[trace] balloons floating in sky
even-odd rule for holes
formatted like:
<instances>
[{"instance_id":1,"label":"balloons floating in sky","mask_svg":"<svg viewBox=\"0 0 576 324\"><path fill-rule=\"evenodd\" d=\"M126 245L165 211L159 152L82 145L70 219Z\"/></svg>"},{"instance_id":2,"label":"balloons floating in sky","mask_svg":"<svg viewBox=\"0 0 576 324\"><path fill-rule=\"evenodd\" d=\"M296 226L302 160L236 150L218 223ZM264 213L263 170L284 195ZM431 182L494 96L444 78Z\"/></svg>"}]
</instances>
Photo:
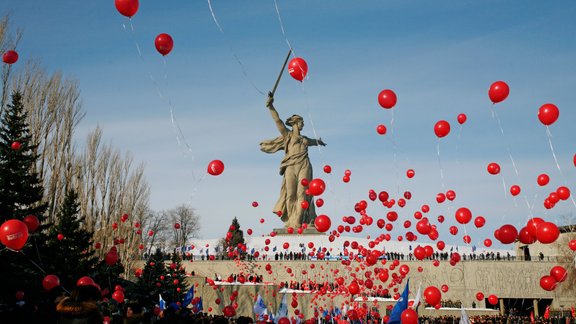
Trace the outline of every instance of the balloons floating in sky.
<instances>
[{"instance_id":1,"label":"balloons floating in sky","mask_svg":"<svg viewBox=\"0 0 576 324\"><path fill-rule=\"evenodd\" d=\"M463 113L462 113L457 116L457 120L459 124L463 124L465 123L467 119L467 115Z\"/></svg>"},{"instance_id":2,"label":"balloons floating in sky","mask_svg":"<svg viewBox=\"0 0 576 324\"><path fill-rule=\"evenodd\" d=\"M494 104L497 103L501 102L507 98L509 94L509 87L505 82L501 81L498 81L493 83L490 87L488 94L490 99Z\"/></svg>"},{"instance_id":3,"label":"balloons floating in sky","mask_svg":"<svg viewBox=\"0 0 576 324\"><path fill-rule=\"evenodd\" d=\"M18 54L16 51L12 50L8 50L2 55L2 59L4 63L8 64L12 64L17 62L18 58Z\"/></svg>"},{"instance_id":4,"label":"balloons floating in sky","mask_svg":"<svg viewBox=\"0 0 576 324\"><path fill-rule=\"evenodd\" d=\"M447 136L450 132L450 125L447 121L443 120L441 120L437 122L434 127L434 132L438 138L441 138Z\"/></svg>"},{"instance_id":5,"label":"balloons floating in sky","mask_svg":"<svg viewBox=\"0 0 576 324\"><path fill-rule=\"evenodd\" d=\"M289 62L288 69L289 74L295 79L299 81L303 81L303 80L306 76L308 71L308 67L306 62L303 58L296 57Z\"/></svg>"},{"instance_id":6,"label":"balloons floating in sky","mask_svg":"<svg viewBox=\"0 0 576 324\"><path fill-rule=\"evenodd\" d=\"M158 52L164 56L168 54L172 51L174 43L172 38L169 34L163 33L158 35L155 39L155 46Z\"/></svg>"},{"instance_id":7,"label":"balloons floating in sky","mask_svg":"<svg viewBox=\"0 0 576 324\"><path fill-rule=\"evenodd\" d=\"M119 13L129 18L130 18L135 15L138 10L139 6L139 1L137 0L115 0L115 6Z\"/></svg>"},{"instance_id":8,"label":"balloons floating in sky","mask_svg":"<svg viewBox=\"0 0 576 324\"><path fill-rule=\"evenodd\" d=\"M222 161L220 160L214 160L210 162L208 166L207 171L210 175L217 176L221 174L224 170L224 165Z\"/></svg>"},{"instance_id":9,"label":"balloons floating in sky","mask_svg":"<svg viewBox=\"0 0 576 324\"><path fill-rule=\"evenodd\" d=\"M548 126L552 124L558 119L559 115L559 110L556 105L548 103L543 105L539 108L538 114L538 118L542 124Z\"/></svg>"},{"instance_id":10,"label":"balloons floating in sky","mask_svg":"<svg viewBox=\"0 0 576 324\"><path fill-rule=\"evenodd\" d=\"M394 91L393 91L389 89L385 89L380 92L378 96L378 101L381 107L387 109L389 109L395 106L397 102L397 97Z\"/></svg>"}]
</instances>

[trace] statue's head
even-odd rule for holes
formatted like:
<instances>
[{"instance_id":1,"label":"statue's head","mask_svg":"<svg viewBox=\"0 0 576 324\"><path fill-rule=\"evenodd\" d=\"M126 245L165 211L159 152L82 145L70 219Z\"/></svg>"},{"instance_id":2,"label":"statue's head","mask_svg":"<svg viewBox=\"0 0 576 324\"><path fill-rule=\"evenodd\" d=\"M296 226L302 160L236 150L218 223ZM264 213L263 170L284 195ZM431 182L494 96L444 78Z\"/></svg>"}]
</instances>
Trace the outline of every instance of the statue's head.
<instances>
[{"instance_id":1,"label":"statue's head","mask_svg":"<svg viewBox=\"0 0 576 324\"><path fill-rule=\"evenodd\" d=\"M301 127L300 128L304 125L304 121L302 117L298 115L295 114L293 115L287 119L285 123L286 125L291 127L299 123L301 123Z\"/></svg>"}]
</instances>

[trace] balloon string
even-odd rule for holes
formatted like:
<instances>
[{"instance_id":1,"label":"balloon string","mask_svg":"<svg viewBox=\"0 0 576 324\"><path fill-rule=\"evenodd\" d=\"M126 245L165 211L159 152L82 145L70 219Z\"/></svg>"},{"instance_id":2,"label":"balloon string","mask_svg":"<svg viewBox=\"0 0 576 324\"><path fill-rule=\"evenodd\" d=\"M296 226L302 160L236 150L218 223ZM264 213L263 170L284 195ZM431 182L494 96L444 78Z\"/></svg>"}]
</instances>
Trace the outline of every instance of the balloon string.
<instances>
[{"instance_id":1,"label":"balloon string","mask_svg":"<svg viewBox=\"0 0 576 324\"><path fill-rule=\"evenodd\" d=\"M226 43L231 54L234 58L240 67L242 74L244 78L256 91L262 95L266 95L266 93L258 88L248 75L243 63L242 62L235 52L229 41L225 38ZM217 19L211 4L211 0L207 0L210 11L214 22L219 30L223 36L227 36Z\"/></svg>"},{"instance_id":2,"label":"balloon string","mask_svg":"<svg viewBox=\"0 0 576 324\"><path fill-rule=\"evenodd\" d=\"M555 151L552 141L552 135L551 133L548 125L546 125L546 131L550 148L557 168L564 184L567 186L567 182L563 172L559 164ZM573 195L569 195L572 203L574 207L576 207L576 203L573 197Z\"/></svg>"},{"instance_id":3,"label":"balloon string","mask_svg":"<svg viewBox=\"0 0 576 324\"><path fill-rule=\"evenodd\" d=\"M437 154L438 162L440 170L440 174L442 190L446 189L445 188L444 178L444 174L441 161L440 152L440 141L438 138L437 145Z\"/></svg>"},{"instance_id":4,"label":"balloon string","mask_svg":"<svg viewBox=\"0 0 576 324\"><path fill-rule=\"evenodd\" d=\"M456 152L456 164L459 165L460 165L459 156L459 145L461 140L461 136L462 130L463 128L461 124L459 126L457 138L455 150Z\"/></svg>"},{"instance_id":5,"label":"balloon string","mask_svg":"<svg viewBox=\"0 0 576 324\"><path fill-rule=\"evenodd\" d=\"M503 139L505 138L504 135L504 131L499 118L497 114L493 108L493 106L491 106L492 116L492 118L496 120L500 130ZM511 161L514 170L517 177L520 175L516 166L515 159L514 161L508 142L506 145L507 152Z\"/></svg>"},{"instance_id":6,"label":"balloon string","mask_svg":"<svg viewBox=\"0 0 576 324\"><path fill-rule=\"evenodd\" d=\"M289 49L291 49L293 48L290 43L286 35L285 31L281 17L278 4L276 0L274 0L275 7L281 30ZM293 54L296 56L295 52L293 50Z\"/></svg>"},{"instance_id":7,"label":"balloon string","mask_svg":"<svg viewBox=\"0 0 576 324\"><path fill-rule=\"evenodd\" d=\"M395 115L395 111L396 110L392 109L390 123L390 135L392 143L393 149L393 161L395 173L396 181L396 194L399 195L400 193L400 176L399 165L397 159L397 145L394 130Z\"/></svg>"}]
</instances>

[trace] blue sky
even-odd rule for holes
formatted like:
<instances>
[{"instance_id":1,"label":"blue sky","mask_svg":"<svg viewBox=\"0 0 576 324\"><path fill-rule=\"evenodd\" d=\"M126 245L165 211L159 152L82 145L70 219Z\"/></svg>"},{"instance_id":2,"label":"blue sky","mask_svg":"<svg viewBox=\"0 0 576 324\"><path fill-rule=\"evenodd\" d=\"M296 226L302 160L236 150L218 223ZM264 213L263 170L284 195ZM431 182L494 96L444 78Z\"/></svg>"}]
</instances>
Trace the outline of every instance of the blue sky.
<instances>
[{"instance_id":1,"label":"blue sky","mask_svg":"<svg viewBox=\"0 0 576 324\"><path fill-rule=\"evenodd\" d=\"M283 119L297 112L306 119L305 135L321 137L329 146L309 150L316 176L326 180L325 205L317 210L339 224L342 216L354 215L354 203L367 197L369 189L385 190L398 199L405 190L414 195L405 208L395 208L403 219L415 220L412 215L423 204L430 204L430 220L444 214L448 220L439 226L441 240L460 244L461 236L448 235L448 227L454 224L454 211L463 205L489 221L481 231L468 224L466 229L477 246L498 227L506 222L521 227L531 215L561 223L576 210L571 201L561 201L549 212L542 205L544 198L559 186L574 184L576 169L572 161L576 149L573 134L576 75L576 3L569 1L540 2L500 1L212 1L213 12L224 32L218 30L206 1L141 1L138 13L130 21L115 10L114 1L59 1L20 0L0 2L0 13L10 13L13 26L25 32L18 49L21 60L40 59L48 71L60 71L79 82L86 117L76 135L80 147L86 134L98 124L104 129L105 138L119 148L132 153L136 162L144 162L152 191L151 206L155 211L191 203L202 219L202 238L222 237L234 215L244 229L253 228L258 236L283 225L270 211L276 200L281 179L277 169L283 154L268 155L259 151L258 142L278 136L265 105L265 93L272 88L289 45L309 64L308 78L301 84L285 73L276 94L276 106ZM539 106L550 101L560 107L560 119L550 127L552 141L562 173L557 169L544 126L536 119ZM512 88L509 98L494 106L486 94L491 83L502 79ZM175 44L172 52L164 58L154 50L154 37L160 33L171 33ZM398 94L398 104L391 110L381 109L376 100L379 91L389 88ZM218 158L226 164L225 172L216 178L205 174L208 162ZM433 134L433 124L442 119L451 122L452 132L440 140ZM436 204L436 193L456 189L457 199L452 203ZM371 202L367 213L376 219L384 218L388 209ZM516 183L522 187L522 195L514 199L503 189ZM489 162L498 162L503 170L497 177L485 172ZM539 173L550 174L550 185L540 188L535 182ZM460 127L455 120L458 113L466 113L469 121ZM341 179L346 169L352 170L352 180L346 185ZM384 137L374 131L379 123L389 127ZM374 236L380 233L374 225L361 234ZM394 237L405 232L399 220L393 233ZM171 109L182 132L178 133L170 117ZM405 177L407 168L417 171L413 180ZM332 175L321 172L324 164L332 165ZM517 176L510 157L516 162Z\"/></svg>"}]
</instances>

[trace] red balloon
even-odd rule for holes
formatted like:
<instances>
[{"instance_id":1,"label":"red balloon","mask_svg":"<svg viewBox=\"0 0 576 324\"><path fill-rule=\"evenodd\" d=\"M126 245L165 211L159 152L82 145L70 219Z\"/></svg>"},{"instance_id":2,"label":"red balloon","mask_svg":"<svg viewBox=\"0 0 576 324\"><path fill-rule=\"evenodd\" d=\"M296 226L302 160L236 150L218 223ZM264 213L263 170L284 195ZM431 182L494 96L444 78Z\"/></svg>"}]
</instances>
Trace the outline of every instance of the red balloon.
<instances>
[{"instance_id":1,"label":"red balloon","mask_svg":"<svg viewBox=\"0 0 576 324\"><path fill-rule=\"evenodd\" d=\"M477 216L474 221L475 226L478 228L480 228L484 226L486 221L484 217L482 216Z\"/></svg>"},{"instance_id":2,"label":"red balloon","mask_svg":"<svg viewBox=\"0 0 576 324\"><path fill-rule=\"evenodd\" d=\"M487 238L488 239L485 239L483 243L484 243L484 246L489 247L492 245L492 241L491 240Z\"/></svg>"},{"instance_id":3,"label":"red balloon","mask_svg":"<svg viewBox=\"0 0 576 324\"><path fill-rule=\"evenodd\" d=\"M554 266L550 271L550 276L552 276L555 280L557 282L562 282L566 280L567 276L567 272L565 268L561 266Z\"/></svg>"},{"instance_id":4,"label":"red balloon","mask_svg":"<svg viewBox=\"0 0 576 324\"><path fill-rule=\"evenodd\" d=\"M558 119L559 115L559 111L557 107L553 104L548 103L543 105L539 108L538 114L538 118L542 124L546 125L547 126L552 124Z\"/></svg>"},{"instance_id":5,"label":"red balloon","mask_svg":"<svg viewBox=\"0 0 576 324\"><path fill-rule=\"evenodd\" d=\"M536 238L537 234L537 229L540 224L544 222L543 218L535 217L528 220L526 227L529 233L532 237Z\"/></svg>"},{"instance_id":6,"label":"red balloon","mask_svg":"<svg viewBox=\"0 0 576 324\"><path fill-rule=\"evenodd\" d=\"M492 174L490 175L495 175L499 173L500 171L500 167L497 163L493 162L488 164L487 169L488 173Z\"/></svg>"},{"instance_id":7,"label":"red balloon","mask_svg":"<svg viewBox=\"0 0 576 324\"><path fill-rule=\"evenodd\" d=\"M387 131L386 126L381 124L377 126L377 133L381 135L385 135Z\"/></svg>"},{"instance_id":8,"label":"red balloon","mask_svg":"<svg viewBox=\"0 0 576 324\"><path fill-rule=\"evenodd\" d=\"M311 181L310 180L308 191L310 195L317 196L322 194L325 190L325 184L323 180L319 178L316 178Z\"/></svg>"},{"instance_id":9,"label":"red balloon","mask_svg":"<svg viewBox=\"0 0 576 324\"><path fill-rule=\"evenodd\" d=\"M116 290L112 295L112 299L119 303L123 303L124 301L124 294L122 290Z\"/></svg>"},{"instance_id":10,"label":"red balloon","mask_svg":"<svg viewBox=\"0 0 576 324\"><path fill-rule=\"evenodd\" d=\"M556 192L561 200L567 200L570 196L570 190L568 187L562 186L556 190Z\"/></svg>"},{"instance_id":11,"label":"red balloon","mask_svg":"<svg viewBox=\"0 0 576 324\"><path fill-rule=\"evenodd\" d=\"M49 291L56 287L60 285L60 281L58 277L56 275L52 275L52 274L44 277L42 284L45 290L48 291Z\"/></svg>"},{"instance_id":12,"label":"red balloon","mask_svg":"<svg viewBox=\"0 0 576 324\"><path fill-rule=\"evenodd\" d=\"M139 5L139 1L137 0L115 0L115 5L117 10L123 15L130 18L135 15L138 10Z\"/></svg>"},{"instance_id":13,"label":"red balloon","mask_svg":"<svg viewBox=\"0 0 576 324\"><path fill-rule=\"evenodd\" d=\"M549 176L546 174L540 174L537 179L537 182L540 186L544 186L548 184L550 180Z\"/></svg>"},{"instance_id":14,"label":"red balloon","mask_svg":"<svg viewBox=\"0 0 576 324\"><path fill-rule=\"evenodd\" d=\"M4 63L8 64L12 64L18 61L18 54L16 51L12 50L8 50L2 55L2 59Z\"/></svg>"},{"instance_id":15,"label":"red balloon","mask_svg":"<svg viewBox=\"0 0 576 324\"><path fill-rule=\"evenodd\" d=\"M13 143L12 141L11 148L16 151L20 149L22 145L19 141L14 141Z\"/></svg>"},{"instance_id":16,"label":"red balloon","mask_svg":"<svg viewBox=\"0 0 576 324\"><path fill-rule=\"evenodd\" d=\"M478 301L482 301L484 298L484 294L481 292L477 292L476 294L476 298Z\"/></svg>"},{"instance_id":17,"label":"red balloon","mask_svg":"<svg viewBox=\"0 0 576 324\"><path fill-rule=\"evenodd\" d=\"M351 295L355 295L359 293L359 288L360 290L358 283L355 281L353 281L348 287L348 291Z\"/></svg>"},{"instance_id":18,"label":"red balloon","mask_svg":"<svg viewBox=\"0 0 576 324\"><path fill-rule=\"evenodd\" d=\"M497 239L499 239L501 243L505 244L509 244L515 242L518 236L518 231L513 225L507 224L500 227L499 232Z\"/></svg>"},{"instance_id":19,"label":"red balloon","mask_svg":"<svg viewBox=\"0 0 576 324\"><path fill-rule=\"evenodd\" d=\"M574 240L569 241L568 245L569 247L572 251L576 251L576 239Z\"/></svg>"},{"instance_id":20,"label":"red balloon","mask_svg":"<svg viewBox=\"0 0 576 324\"><path fill-rule=\"evenodd\" d=\"M323 171L328 174L330 174L332 170L332 169L330 165L326 165L323 167Z\"/></svg>"},{"instance_id":21,"label":"red balloon","mask_svg":"<svg viewBox=\"0 0 576 324\"><path fill-rule=\"evenodd\" d=\"M278 320L278 324L289 324L291 323L289 319L285 317L283 317Z\"/></svg>"},{"instance_id":22,"label":"red balloon","mask_svg":"<svg viewBox=\"0 0 576 324\"><path fill-rule=\"evenodd\" d=\"M163 33L158 35L155 39L155 46L158 52L164 56L168 54L172 51L174 43L172 38L169 34Z\"/></svg>"},{"instance_id":23,"label":"red balloon","mask_svg":"<svg viewBox=\"0 0 576 324\"><path fill-rule=\"evenodd\" d=\"M513 196L517 196L521 191L521 187L517 185L514 185L510 187L510 192Z\"/></svg>"},{"instance_id":24,"label":"red balloon","mask_svg":"<svg viewBox=\"0 0 576 324\"><path fill-rule=\"evenodd\" d=\"M323 233L329 230L331 226L331 222L330 218L326 215L320 215L315 219L314 223L315 227L318 231Z\"/></svg>"},{"instance_id":25,"label":"red balloon","mask_svg":"<svg viewBox=\"0 0 576 324\"><path fill-rule=\"evenodd\" d=\"M466 114L462 113L457 116L457 120L459 124L464 124L466 122L467 118Z\"/></svg>"},{"instance_id":26,"label":"red balloon","mask_svg":"<svg viewBox=\"0 0 576 324\"><path fill-rule=\"evenodd\" d=\"M389 109L395 106L397 102L397 97L394 91L393 91L389 89L385 89L380 92L378 96L378 101L381 107L387 109Z\"/></svg>"},{"instance_id":27,"label":"red balloon","mask_svg":"<svg viewBox=\"0 0 576 324\"><path fill-rule=\"evenodd\" d=\"M221 174L224 170L224 165L222 161L220 160L214 160L210 162L208 166L207 171L210 175L217 176Z\"/></svg>"},{"instance_id":28,"label":"red balloon","mask_svg":"<svg viewBox=\"0 0 576 324\"><path fill-rule=\"evenodd\" d=\"M540 285L543 289L547 291L551 291L554 290L557 284L556 279L555 281L554 277L548 275L544 275L546 276L541 277L540 281Z\"/></svg>"},{"instance_id":29,"label":"red balloon","mask_svg":"<svg viewBox=\"0 0 576 324\"><path fill-rule=\"evenodd\" d=\"M554 223L550 222L544 222L540 224L539 224L537 228L536 237L540 243L547 244L548 244L552 243L556 241L560 234L560 232L558 228Z\"/></svg>"},{"instance_id":30,"label":"red balloon","mask_svg":"<svg viewBox=\"0 0 576 324\"><path fill-rule=\"evenodd\" d=\"M448 285L444 284L441 286L441 291L445 293L448 292L449 288Z\"/></svg>"},{"instance_id":31,"label":"red balloon","mask_svg":"<svg viewBox=\"0 0 576 324\"><path fill-rule=\"evenodd\" d=\"M508 97L509 93L509 87L505 82L501 81L498 81L493 83L490 87L489 92L488 91L490 100L494 103L498 103L504 100Z\"/></svg>"},{"instance_id":32,"label":"red balloon","mask_svg":"<svg viewBox=\"0 0 576 324\"><path fill-rule=\"evenodd\" d=\"M526 244L531 244L536 242L536 237L531 235L527 227L523 227L519 232L518 237L518 239L521 243Z\"/></svg>"},{"instance_id":33,"label":"red balloon","mask_svg":"<svg viewBox=\"0 0 576 324\"><path fill-rule=\"evenodd\" d=\"M27 225L23 222L14 218L3 223L0 228L0 242L10 249L16 251L20 251L26 243L29 235L28 229Z\"/></svg>"},{"instance_id":34,"label":"red balloon","mask_svg":"<svg viewBox=\"0 0 576 324\"><path fill-rule=\"evenodd\" d=\"M488 298L488 302L492 305L496 305L498 302L498 298L497 296L492 294Z\"/></svg>"},{"instance_id":35,"label":"red balloon","mask_svg":"<svg viewBox=\"0 0 576 324\"><path fill-rule=\"evenodd\" d=\"M418 322L418 315L415 310L411 308L406 308L401 314L401 323L404 324L417 324Z\"/></svg>"},{"instance_id":36,"label":"red balloon","mask_svg":"<svg viewBox=\"0 0 576 324\"><path fill-rule=\"evenodd\" d=\"M465 207L462 207L458 209L455 214L456 220L461 224L467 224L472 218L472 213L469 209Z\"/></svg>"},{"instance_id":37,"label":"red balloon","mask_svg":"<svg viewBox=\"0 0 576 324\"><path fill-rule=\"evenodd\" d=\"M27 215L23 220L27 227L29 232L31 233L35 231L38 227L39 226L39 222L38 218L34 215Z\"/></svg>"},{"instance_id":38,"label":"red balloon","mask_svg":"<svg viewBox=\"0 0 576 324\"><path fill-rule=\"evenodd\" d=\"M450 125L447 121L443 120L441 120L437 122L434 127L434 132L438 138L441 138L447 136L450 132Z\"/></svg>"},{"instance_id":39,"label":"red balloon","mask_svg":"<svg viewBox=\"0 0 576 324\"><path fill-rule=\"evenodd\" d=\"M415 175L415 171L412 169L408 169L410 170L407 170L406 174L408 178L413 178Z\"/></svg>"},{"instance_id":40,"label":"red balloon","mask_svg":"<svg viewBox=\"0 0 576 324\"><path fill-rule=\"evenodd\" d=\"M423 260L426 256L426 251L423 247L419 246L417 246L414 250L414 257L418 260Z\"/></svg>"},{"instance_id":41,"label":"red balloon","mask_svg":"<svg viewBox=\"0 0 576 324\"><path fill-rule=\"evenodd\" d=\"M437 287L433 286L429 286L424 290L423 295L426 302L427 303L434 306L435 305L439 304L441 300L441 292Z\"/></svg>"},{"instance_id":42,"label":"red balloon","mask_svg":"<svg viewBox=\"0 0 576 324\"><path fill-rule=\"evenodd\" d=\"M82 286L95 285L95 284L94 280L90 277L89 276L85 276L78 279L76 285L78 286Z\"/></svg>"},{"instance_id":43,"label":"red balloon","mask_svg":"<svg viewBox=\"0 0 576 324\"><path fill-rule=\"evenodd\" d=\"M291 60L288 65L288 71L291 76L295 79L299 81L303 81L303 80L306 76L308 71L308 67L306 62L303 58L296 57Z\"/></svg>"}]
</instances>

